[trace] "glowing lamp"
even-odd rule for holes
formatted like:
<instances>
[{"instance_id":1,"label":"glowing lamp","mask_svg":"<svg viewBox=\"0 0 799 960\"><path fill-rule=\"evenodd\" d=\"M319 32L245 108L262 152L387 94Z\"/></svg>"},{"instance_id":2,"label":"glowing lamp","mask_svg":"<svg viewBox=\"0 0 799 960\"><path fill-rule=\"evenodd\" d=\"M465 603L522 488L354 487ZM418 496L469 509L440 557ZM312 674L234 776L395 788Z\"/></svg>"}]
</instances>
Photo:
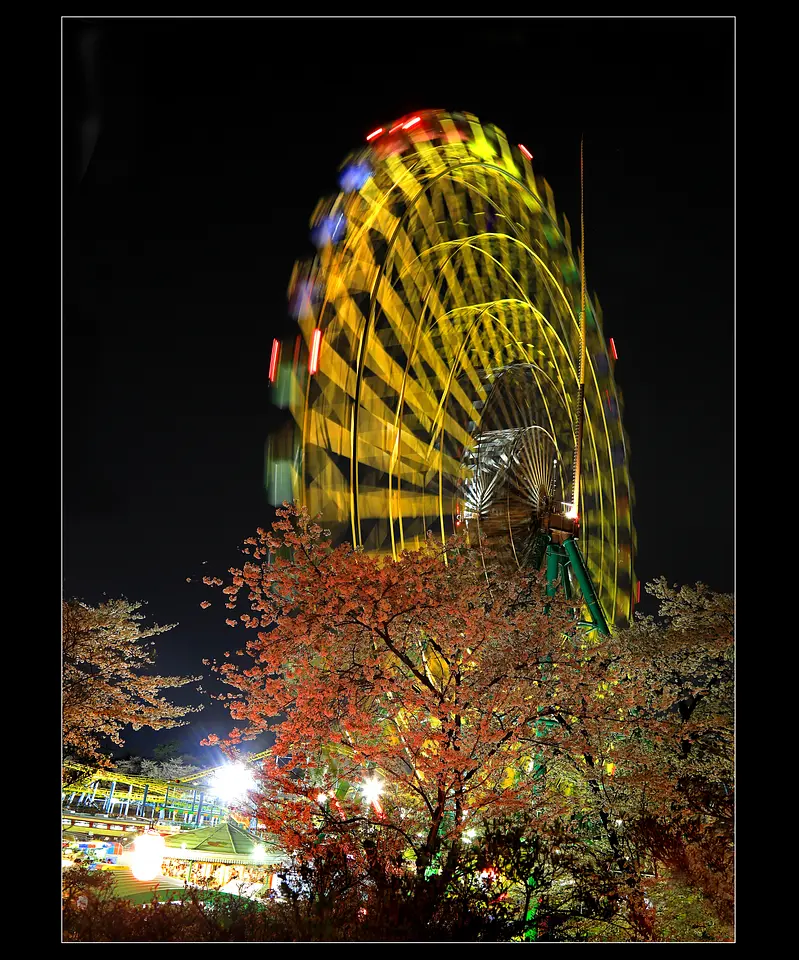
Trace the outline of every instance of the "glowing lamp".
<instances>
[{"instance_id":1,"label":"glowing lamp","mask_svg":"<svg viewBox=\"0 0 799 960\"><path fill-rule=\"evenodd\" d=\"M320 249L335 243L339 241L345 235L346 229L346 222L343 213L336 215L334 214L323 218L313 229L311 233L312 242Z\"/></svg>"},{"instance_id":2,"label":"glowing lamp","mask_svg":"<svg viewBox=\"0 0 799 960\"><path fill-rule=\"evenodd\" d=\"M155 831L151 830L138 836L134 842L134 848L131 859L131 867L134 877L142 881L148 881L154 879L161 871L162 861L165 853L166 845L163 837Z\"/></svg>"},{"instance_id":3,"label":"glowing lamp","mask_svg":"<svg viewBox=\"0 0 799 960\"><path fill-rule=\"evenodd\" d=\"M527 159L532 160L533 156L529 150L522 144L518 144L520 150Z\"/></svg>"},{"instance_id":4,"label":"glowing lamp","mask_svg":"<svg viewBox=\"0 0 799 960\"><path fill-rule=\"evenodd\" d=\"M366 802L372 805L375 810L378 814L382 814L382 808L380 804L379 799L383 791L384 784L375 777L372 777L361 785L360 789Z\"/></svg>"},{"instance_id":5,"label":"glowing lamp","mask_svg":"<svg viewBox=\"0 0 799 960\"><path fill-rule=\"evenodd\" d=\"M210 786L216 797L224 803L231 804L243 800L248 792L255 788L255 781L251 770L241 762L224 766L215 772Z\"/></svg>"},{"instance_id":6,"label":"glowing lamp","mask_svg":"<svg viewBox=\"0 0 799 960\"><path fill-rule=\"evenodd\" d=\"M380 127L370 133L366 138L367 142L372 140L379 136L383 131L384 128Z\"/></svg>"},{"instance_id":7,"label":"glowing lamp","mask_svg":"<svg viewBox=\"0 0 799 960\"><path fill-rule=\"evenodd\" d=\"M303 280L296 283L291 292L289 302L289 311L293 317L299 319L312 311L312 302L315 297L315 292L312 283L308 280Z\"/></svg>"},{"instance_id":8,"label":"glowing lamp","mask_svg":"<svg viewBox=\"0 0 799 960\"><path fill-rule=\"evenodd\" d=\"M321 330L318 328L313 331L312 338L309 362L309 372L312 376L317 373L319 368L319 359L321 343Z\"/></svg>"},{"instance_id":9,"label":"glowing lamp","mask_svg":"<svg viewBox=\"0 0 799 960\"><path fill-rule=\"evenodd\" d=\"M362 163L348 165L342 172L339 181L341 189L346 192L360 191L372 176L371 171L368 165Z\"/></svg>"},{"instance_id":10,"label":"glowing lamp","mask_svg":"<svg viewBox=\"0 0 799 960\"><path fill-rule=\"evenodd\" d=\"M618 359L617 349L613 338L611 337L609 341L614 359Z\"/></svg>"},{"instance_id":11,"label":"glowing lamp","mask_svg":"<svg viewBox=\"0 0 799 960\"><path fill-rule=\"evenodd\" d=\"M270 383L274 383L276 378L277 366L280 349L280 345L278 340L274 338L271 352L268 378Z\"/></svg>"}]
</instances>

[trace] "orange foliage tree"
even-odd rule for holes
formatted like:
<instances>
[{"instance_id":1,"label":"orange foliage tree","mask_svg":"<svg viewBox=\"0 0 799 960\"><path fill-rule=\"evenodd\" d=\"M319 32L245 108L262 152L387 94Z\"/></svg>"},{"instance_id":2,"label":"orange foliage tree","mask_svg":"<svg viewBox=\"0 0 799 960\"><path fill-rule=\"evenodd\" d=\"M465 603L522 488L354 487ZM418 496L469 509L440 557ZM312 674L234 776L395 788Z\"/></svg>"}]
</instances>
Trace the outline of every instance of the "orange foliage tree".
<instances>
[{"instance_id":1,"label":"orange foliage tree","mask_svg":"<svg viewBox=\"0 0 799 960\"><path fill-rule=\"evenodd\" d=\"M154 663L153 637L171 629L175 625L141 627L141 603L113 598L94 607L76 600L65 601L62 606L62 734L65 753L77 760L108 766L109 761L104 750L104 740L122 746L122 730L129 724L136 730L146 726L156 730L185 725L187 716L200 710L203 706L181 706L171 702L161 695L164 689L181 687L202 677L159 676L147 671Z\"/></svg>"},{"instance_id":2,"label":"orange foliage tree","mask_svg":"<svg viewBox=\"0 0 799 960\"><path fill-rule=\"evenodd\" d=\"M616 638L586 637L566 599L547 598L537 573L508 569L457 541L402 554L396 562L342 546L332 549L322 529L303 510L285 504L271 532L260 530L244 547L250 558L226 586L220 578L206 578L207 584L224 588L228 609L247 608L227 622L248 632L237 653L213 668L235 692L224 694L234 719L243 722L226 741L230 746L271 729L277 738L263 769L259 819L290 850L317 860L325 849L343 849L366 869L379 856L383 870L416 877L417 888L445 890L486 825L515 815L535 819L536 831L576 829L575 810L584 809L601 831L623 899L644 930L647 914L639 874L630 862L606 801L605 784L614 775L619 740L641 699L642 679L624 668Z\"/></svg>"}]
</instances>

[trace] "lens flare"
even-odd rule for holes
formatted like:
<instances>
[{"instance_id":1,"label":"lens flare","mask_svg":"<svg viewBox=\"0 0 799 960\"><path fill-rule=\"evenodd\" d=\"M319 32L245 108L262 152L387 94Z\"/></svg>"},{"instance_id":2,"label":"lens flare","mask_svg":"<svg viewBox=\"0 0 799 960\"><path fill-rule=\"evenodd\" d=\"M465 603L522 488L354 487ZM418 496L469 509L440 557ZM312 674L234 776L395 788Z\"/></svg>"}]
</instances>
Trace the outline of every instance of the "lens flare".
<instances>
[{"instance_id":1,"label":"lens flare","mask_svg":"<svg viewBox=\"0 0 799 960\"><path fill-rule=\"evenodd\" d=\"M247 793L255 788L255 782L252 771L245 764L238 763L227 765L216 771L211 782L211 788L217 798L223 802L231 804L242 800L246 797Z\"/></svg>"},{"instance_id":2,"label":"lens flare","mask_svg":"<svg viewBox=\"0 0 799 960\"><path fill-rule=\"evenodd\" d=\"M166 847L164 838L155 831L149 831L136 837L130 864L134 877L142 881L150 881L160 874L163 859Z\"/></svg>"},{"instance_id":3,"label":"lens flare","mask_svg":"<svg viewBox=\"0 0 799 960\"><path fill-rule=\"evenodd\" d=\"M378 814L382 814L382 807L379 800L384 788L384 784L376 777L372 777L361 785L360 789L366 802L372 806Z\"/></svg>"}]
</instances>

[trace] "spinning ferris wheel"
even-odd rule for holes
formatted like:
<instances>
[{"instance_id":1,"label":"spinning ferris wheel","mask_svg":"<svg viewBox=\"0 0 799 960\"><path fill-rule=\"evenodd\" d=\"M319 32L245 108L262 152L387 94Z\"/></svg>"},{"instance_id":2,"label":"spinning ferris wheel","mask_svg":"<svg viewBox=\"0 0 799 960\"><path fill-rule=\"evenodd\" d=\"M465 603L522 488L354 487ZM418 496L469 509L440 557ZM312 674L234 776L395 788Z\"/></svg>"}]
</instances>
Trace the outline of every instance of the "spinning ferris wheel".
<instances>
[{"instance_id":1,"label":"spinning ferris wheel","mask_svg":"<svg viewBox=\"0 0 799 960\"><path fill-rule=\"evenodd\" d=\"M613 377L615 348L604 339L599 305L586 299L581 326L581 279L567 221L558 219L549 185L533 173L530 151L470 114L433 110L414 113L373 131L340 168L340 193L319 203L310 223L317 256L294 267L288 299L301 331L294 342L274 342L268 371L276 402L292 411L291 428L271 440L266 479L272 503L296 498L341 540L394 556L421 545L429 531L443 540L458 530L474 541L483 536L518 566L541 567L568 592L580 587L590 624L602 630L629 622L633 608L635 535L631 514L632 491L620 396ZM582 342L585 350L582 416L580 398ZM579 478L575 476L579 432Z\"/></svg>"}]
</instances>

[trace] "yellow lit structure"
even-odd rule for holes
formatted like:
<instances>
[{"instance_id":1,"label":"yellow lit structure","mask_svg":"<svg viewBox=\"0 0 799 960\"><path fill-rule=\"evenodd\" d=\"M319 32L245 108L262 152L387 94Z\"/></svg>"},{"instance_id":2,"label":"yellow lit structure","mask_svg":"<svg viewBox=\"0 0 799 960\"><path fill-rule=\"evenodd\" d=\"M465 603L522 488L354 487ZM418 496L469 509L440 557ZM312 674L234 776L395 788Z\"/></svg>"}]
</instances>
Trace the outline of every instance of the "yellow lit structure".
<instances>
[{"instance_id":1,"label":"yellow lit structure","mask_svg":"<svg viewBox=\"0 0 799 960\"><path fill-rule=\"evenodd\" d=\"M368 550L394 554L420 546L429 530L443 541L456 530L506 545L511 562L542 565L542 532L557 544L576 534L608 625L627 623L633 606L635 536L631 515L632 492L619 395L597 302L586 299L584 413L578 504L572 504L581 361L581 284L568 223L558 218L549 184L534 175L528 148L510 144L503 132L468 113L420 111L373 130L341 167L341 192L319 203L311 222L317 257L295 267L288 296L302 334L274 350L270 377L276 402L291 409L293 425L271 441L265 477L273 504L297 498L335 534Z\"/></svg>"}]
</instances>

